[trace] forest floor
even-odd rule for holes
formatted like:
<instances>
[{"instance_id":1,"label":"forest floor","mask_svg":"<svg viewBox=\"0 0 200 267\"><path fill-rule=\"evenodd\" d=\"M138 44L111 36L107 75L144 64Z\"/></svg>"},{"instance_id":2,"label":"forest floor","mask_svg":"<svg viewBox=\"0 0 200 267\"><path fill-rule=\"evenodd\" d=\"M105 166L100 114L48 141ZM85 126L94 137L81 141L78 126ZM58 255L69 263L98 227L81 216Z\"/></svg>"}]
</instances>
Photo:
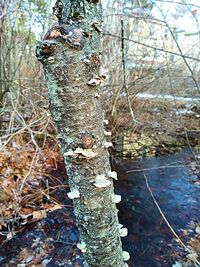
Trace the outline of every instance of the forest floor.
<instances>
[{"instance_id":1,"label":"forest floor","mask_svg":"<svg viewBox=\"0 0 200 267\"><path fill-rule=\"evenodd\" d=\"M200 197L199 193L200 181L196 172L197 168L193 152L188 149L184 149L180 152L172 155L148 158L138 161L119 159L116 165L119 179L115 186L117 194L122 194L122 201L119 206L119 212L120 222L128 228L129 232L128 236L123 239L123 249L129 251L131 258L129 262L130 267L187 267L199 266L193 262L199 260L200 254ZM63 162L61 160L58 165L53 168L51 163L48 167L49 174L46 178L51 192L48 196L46 189L36 192L40 194L43 192L43 199L39 198L38 203L31 206L29 201L29 209L15 213L16 217L11 220L7 219L1 222L1 236L0 266L5 267L54 267L58 266L73 267L83 266L83 256L76 246L79 236L75 223L71 201L66 196L67 181ZM184 246L190 247L189 251L185 251ZM10 233L6 232L10 226ZM54 181L51 177L57 177Z\"/></svg>"}]
</instances>

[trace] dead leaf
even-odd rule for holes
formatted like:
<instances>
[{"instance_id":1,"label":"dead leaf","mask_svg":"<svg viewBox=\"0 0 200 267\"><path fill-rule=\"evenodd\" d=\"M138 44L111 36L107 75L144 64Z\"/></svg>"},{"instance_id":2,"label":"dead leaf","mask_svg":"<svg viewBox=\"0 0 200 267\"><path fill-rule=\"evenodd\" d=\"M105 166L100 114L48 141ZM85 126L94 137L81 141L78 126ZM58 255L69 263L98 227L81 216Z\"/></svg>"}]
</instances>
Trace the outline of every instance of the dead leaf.
<instances>
[{"instance_id":1,"label":"dead leaf","mask_svg":"<svg viewBox=\"0 0 200 267\"><path fill-rule=\"evenodd\" d=\"M33 220L39 220L43 218L46 218L47 215L46 210L40 210L38 211L34 211L33 214Z\"/></svg>"},{"instance_id":2,"label":"dead leaf","mask_svg":"<svg viewBox=\"0 0 200 267\"><path fill-rule=\"evenodd\" d=\"M61 205L57 203L56 205L47 204L43 205L44 209L46 209L50 211L59 210L57 209L62 209L62 206Z\"/></svg>"}]
</instances>

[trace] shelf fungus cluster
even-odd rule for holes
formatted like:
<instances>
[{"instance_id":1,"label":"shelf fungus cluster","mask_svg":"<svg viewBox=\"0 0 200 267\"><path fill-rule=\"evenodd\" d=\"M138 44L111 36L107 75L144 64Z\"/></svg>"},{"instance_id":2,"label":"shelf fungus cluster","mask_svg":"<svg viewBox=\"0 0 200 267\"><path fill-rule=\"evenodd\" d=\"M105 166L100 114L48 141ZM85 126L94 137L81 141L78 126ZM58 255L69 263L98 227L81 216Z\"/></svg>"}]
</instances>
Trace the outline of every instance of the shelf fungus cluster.
<instances>
[{"instance_id":1,"label":"shelf fungus cluster","mask_svg":"<svg viewBox=\"0 0 200 267\"><path fill-rule=\"evenodd\" d=\"M91 149L76 148L74 151L72 149L68 149L70 150L66 152L65 151L64 156L68 156L78 158L76 157L81 157L89 159L93 158L97 156L97 153L96 153Z\"/></svg>"}]
</instances>

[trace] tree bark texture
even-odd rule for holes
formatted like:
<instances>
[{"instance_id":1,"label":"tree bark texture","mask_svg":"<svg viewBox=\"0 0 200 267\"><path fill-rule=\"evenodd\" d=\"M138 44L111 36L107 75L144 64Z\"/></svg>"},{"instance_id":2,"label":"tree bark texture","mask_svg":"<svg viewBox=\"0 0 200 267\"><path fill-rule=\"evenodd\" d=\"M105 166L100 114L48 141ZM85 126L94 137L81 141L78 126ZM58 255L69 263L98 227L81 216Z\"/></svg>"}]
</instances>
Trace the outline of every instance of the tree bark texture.
<instances>
[{"instance_id":1,"label":"tree bark texture","mask_svg":"<svg viewBox=\"0 0 200 267\"><path fill-rule=\"evenodd\" d=\"M101 7L99 1L79 0L57 0L53 10L58 19L59 25L54 27L48 31L43 40L37 46L36 52L38 60L42 62L48 86L50 109L57 127L57 136L64 158L71 191L68 195L73 199L74 211L80 235L80 242L78 246L85 254L86 266L95 267L122 267L127 266L124 261L124 252L122 250L120 232L121 230L119 225L116 204L119 198L114 193L112 178L116 178L114 172L111 172L109 161L109 156L107 149L110 144L106 139L103 122L103 118L98 93L100 80L99 73L100 61L99 56L99 52L101 25Z\"/></svg>"}]
</instances>

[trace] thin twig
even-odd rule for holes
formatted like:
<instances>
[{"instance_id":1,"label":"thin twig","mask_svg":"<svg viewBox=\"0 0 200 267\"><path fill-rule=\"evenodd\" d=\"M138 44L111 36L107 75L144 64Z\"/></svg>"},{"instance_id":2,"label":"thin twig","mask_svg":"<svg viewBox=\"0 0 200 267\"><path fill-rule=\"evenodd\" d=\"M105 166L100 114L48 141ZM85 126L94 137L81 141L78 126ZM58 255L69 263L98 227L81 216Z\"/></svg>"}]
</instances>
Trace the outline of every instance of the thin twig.
<instances>
[{"instance_id":1,"label":"thin twig","mask_svg":"<svg viewBox=\"0 0 200 267\"><path fill-rule=\"evenodd\" d=\"M189 249L187 247L180 238L170 224L162 211L158 203L155 198L153 193L149 185L147 177L145 174L144 172L143 175L145 179L146 185L148 189L155 204L162 217L169 228L178 241L187 252Z\"/></svg>"}]
</instances>

